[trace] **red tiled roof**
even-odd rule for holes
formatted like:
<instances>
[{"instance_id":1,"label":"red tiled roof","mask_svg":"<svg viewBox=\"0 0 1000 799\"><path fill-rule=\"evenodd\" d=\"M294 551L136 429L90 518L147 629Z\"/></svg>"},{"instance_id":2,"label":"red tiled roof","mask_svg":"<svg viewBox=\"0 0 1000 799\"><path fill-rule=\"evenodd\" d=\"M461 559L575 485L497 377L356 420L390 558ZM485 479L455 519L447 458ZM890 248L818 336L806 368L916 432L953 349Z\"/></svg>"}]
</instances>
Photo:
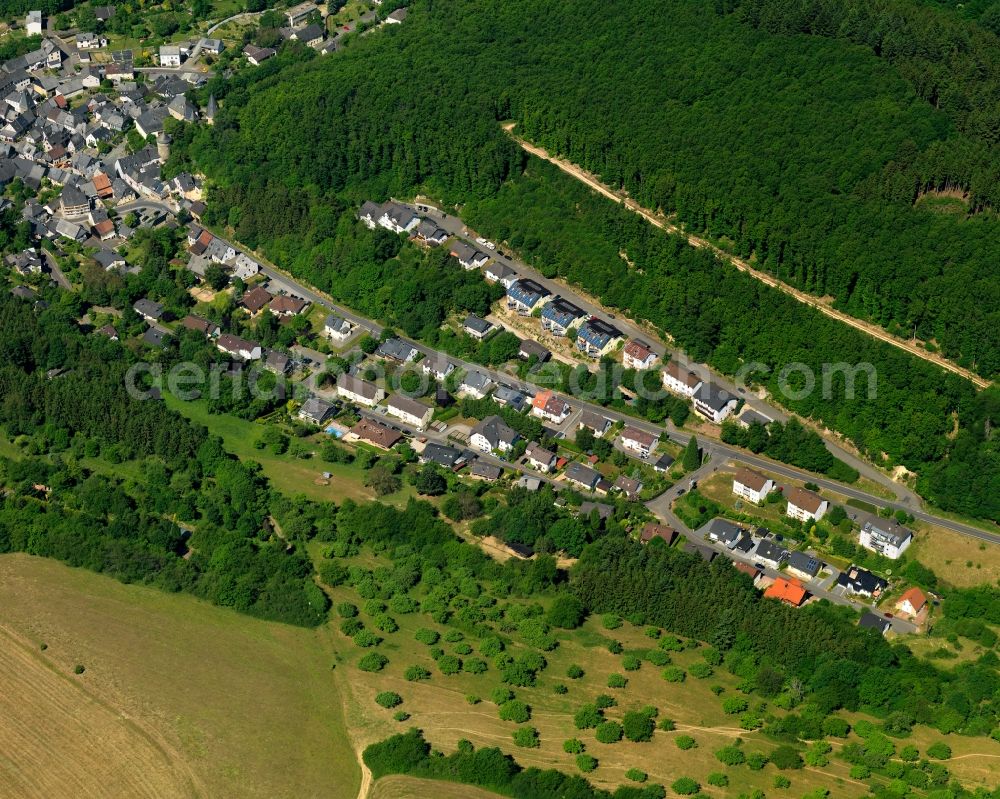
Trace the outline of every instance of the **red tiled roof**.
<instances>
[{"instance_id":1,"label":"red tiled roof","mask_svg":"<svg viewBox=\"0 0 1000 799\"><path fill-rule=\"evenodd\" d=\"M766 589L763 595L766 598L771 598L780 600L795 606L801 605L804 600L807 593L802 584L797 580L778 577L773 584Z\"/></svg>"}]
</instances>

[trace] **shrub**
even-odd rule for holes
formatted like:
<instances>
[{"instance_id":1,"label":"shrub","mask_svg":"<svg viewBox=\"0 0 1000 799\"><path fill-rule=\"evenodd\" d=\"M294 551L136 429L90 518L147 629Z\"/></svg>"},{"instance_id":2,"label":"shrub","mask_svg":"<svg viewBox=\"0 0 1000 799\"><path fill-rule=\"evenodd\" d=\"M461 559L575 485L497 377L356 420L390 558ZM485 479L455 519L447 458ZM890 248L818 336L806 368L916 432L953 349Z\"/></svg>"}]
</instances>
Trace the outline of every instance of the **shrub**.
<instances>
[{"instance_id":1,"label":"shrub","mask_svg":"<svg viewBox=\"0 0 1000 799\"><path fill-rule=\"evenodd\" d=\"M585 671L579 665L575 664L571 664L567 669L566 673L568 678L573 679L578 679L584 677Z\"/></svg>"},{"instance_id":2,"label":"shrub","mask_svg":"<svg viewBox=\"0 0 1000 799\"><path fill-rule=\"evenodd\" d=\"M617 701L612 696L605 694L600 694L595 699L594 704L599 708L603 710L617 705Z\"/></svg>"},{"instance_id":3,"label":"shrub","mask_svg":"<svg viewBox=\"0 0 1000 799\"><path fill-rule=\"evenodd\" d=\"M499 709L499 716L501 720L514 722L519 724L528 721L532 715L529 707L524 701L513 699L502 704Z\"/></svg>"},{"instance_id":4,"label":"shrub","mask_svg":"<svg viewBox=\"0 0 1000 799\"><path fill-rule=\"evenodd\" d=\"M581 754L576 757L576 764L579 770L585 773L588 773L594 771L598 765L597 759L587 754Z\"/></svg>"},{"instance_id":5,"label":"shrub","mask_svg":"<svg viewBox=\"0 0 1000 799\"><path fill-rule=\"evenodd\" d=\"M628 680L621 674L614 673L608 676L607 685L609 688L622 689L626 687Z\"/></svg>"},{"instance_id":6,"label":"shrub","mask_svg":"<svg viewBox=\"0 0 1000 799\"><path fill-rule=\"evenodd\" d=\"M770 759L765 754L757 752L746 755L746 764L751 771L760 771L766 766Z\"/></svg>"},{"instance_id":7,"label":"shrub","mask_svg":"<svg viewBox=\"0 0 1000 799\"><path fill-rule=\"evenodd\" d=\"M613 721L604 721L596 727L595 736L599 742L607 744L616 743L621 740L623 733L623 729L621 725Z\"/></svg>"},{"instance_id":8,"label":"shrub","mask_svg":"<svg viewBox=\"0 0 1000 799\"><path fill-rule=\"evenodd\" d=\"M374 633L368 630L362 629L353 636L353 640L356 645L363 648L369 648L377 645L382 642L383 639Z\"/></svg>"},{"instance_id":9,"label":"shrub","mask_svg":"<svg viewBox=\"0 0 1000 799\"><path fill-rule=\"evenodd\" d=\"M822 730L825 735L840 738L846 738L850 730L850 724L845 720L835 716L827 716L822 723Z\"/></svg>"},{"instance_id":10,"label":"shrub","mask_svg":"<svg viewBox=\"0 0 1000 799\"><path fill-rule=\"evenodd\" d=\"M73 670L74 674L78 675L82 675L85 671L85 667L80 664L75 665Z\"/></svg>"},{"instance_id":11,"label":"shrub","mask_svg":"<svg viewBox=\"0 0 1000 799\"><path fill-rule=\"evenodd\" d=\"M461 641L465 638L464 634L460 631L456 630L448 630L444 636L444 641L451 643L456 643Z\"/></svg>"},{"instance_id":12,"label":"shrub","mask_svg":"<svg viewBox=\"0 0 1000 799\"><path fill-rule=\"evenodd\" d=\"M748 702L744 699L740 697L729 697L723 700L722 705L723 711L728 715L733 715L741 713L747 710L748 706Z\"/></svg>"},{"instance_id":13,"label":"shrub","mask_svg":"<svg viewBox=\"0 0 1000 799\"><path fill-rule=\"evenodd\" d=\"M440 638L439 633L433 630L425 628L421 628L416 631L415 636L414 636L416 640L429 646L432 646L437 643Z\"/></svg>"},{"instance_id":14,"label":"shrub","mask_svg":"<svg viewBox=\"0 0 1000 799\"><path fill-rule=\"evenodd\" d=\"M405 711L401 710L396 712L393 716L394 720L398 722L404 722L410 718L410 714Z\"/></svg>"},{"instance_id":15,"label":"shrub","mask_svg":"<svg viewBox=\"0 0 1000 799\"><path fill-rule=\"evenodd\" d=\"M666 718L662 718L657 725L660 730L668 732L676 730L675 723L672 719Z\"/></svg>"},{"instance_id":16,"label":"shrub","mask_svg":"<svg viewBox=\"0 0 1000 799\"><path fill-rule=\"evenodd\" d=\"M655 640L661 638L662 632L659 628L655 627L648 627L644 632L645 635L650 638Z\"/></svg>"},{"instance_id":17,"label":"shrub","mask_svg":"<svg viewBox=\"0 0 1000 799\"><path fill-rule=\"evenodd\" d=\"M646 654L646 659L653 665L659 667L670 665L671 659L667 653L658 649L651 649Z\"/></svg>"},{"instance_id":18,"label":"shrub","mask_svg":"<svg viewBox=\"0 0 1000 799\"><path fill-rule=\"evenodd\" d=\"M646 781L648 777L647 773L635 767L628 769L625 773L625 777L632 781L641 783Z\"/></svg>"},{"instance_id":19,"label":"shrub","mask_svg":"<svg viewBox=\"0 0 1000 799\"><path fill-rule=\"evenodd\" d=\"M658 645L661 650L668 651L682 651L684 648L684 643L674 636L670 635L665 635L660 641Z\"/></svg>"},{"instance_id":20,"label":"shrub","mask_svg":"<svg viewBox=\"0 0 1000 799\"><path fill-rule=\"evenodd\" d=\"M607 643L607 649L611 654L616 655L621 654L624 650L623 644L620 641L612 640Z\"/></svg>"},{"instance_id":21,"label":"shrub","mask_svg":"<svg viewBox=\"0 0 1000 799\"><path fill-rule=\"evenodd\" d=\"M499 686L491 692L491 701L495 704L499 706L514 699L515 695L512 690L504 686Z\"/></svg>"},{"instance_id":22,"label":"shrub","mask_svg":"<svg viewBox=\"0 0 1000 799\"><path fill-rule=\"evenodd\" d=\"M358 615L359 611L358 607L352 603L348 602L344 602L337 605L336 609L338 614L341 618L352 618Z\"/></svg>"},{"instance_id":23,"label":"shrub","mask_svg":"<svg viewBox=\"0 0 1000 799\"><path fill-rule=\"evenodd\" d=\"M706 647L701 653L704 660L711 666L719 666L723 661L723 657L720 651L714 647Z\"/></svg>"},{"instance_id":24,"label":"shrub","mask_svg":"<svg viewBox=\"0 0 1000 799\"><path fill-rule=\"evenodd\" d=\"M695 663L690 666L688 670L690 674L699 679L705 679L711 676L714 672L713 668L708 663Z\"/></svg>"},{"instance_id":25,"label":"shrub","mask_svg":"<svg viewBox=\"0 0 1000 799\"><path fill-rule=\"evenodd\" d=\"M782 775L775 775L773 782L774 787L780 789L788 789L791 785L791 781L786 777Z\"/></svg>"},{"instance_id":26,"label":"shrub","mask_svg":"<svg viewBox=\"0 0 1000 799\"><path fill-rule=\"evenodd\" d=\"M485 660L477 658L470 658L464 662L463 667L464 671L471 674L478 674L485 673L488 669L488 665Z\"/></svg>"},{"instance_id":27,"label":"shrub","mask_svg":"<svg viewBox=\"0 0 1000 799\"><path fill-rule=\"evenodd\" d=\"M473 649L469 644L465 642L457 643L453 648L454 653L462 656L466 656L472 653Z\"/></svg>"},{"instance_id":28,"label":"shrub","mask_svg":"<svg viewBox=\"0 0 1000 799\"><path fill-rule=\"evenodd\" d=\"M389 608L392 612L404 615L413 613L419 610L420 605L417 601L405 594L395 594L389 601Z\"/></svg>"},{"instance_id":29,"label":"shrub","mask_svg":"<svg viewBox=\"0 0 1000 799\"><path fill-rule=\"evenodd\" d=\"M459 657L452 655L444 655L437 660L438 669L444 674L449 676L457 674L462 670L462 661Z\"/></svg>"},{"instance_id":30,"label":"shrub","mask_svg":"<svg viewBox=\"0 0 1000 799\"><path fill-rule=\"evenodd\" d=\"M377 672L382 670L388 662L388 658L377 652L370 652L360 659L358 666L362 671L371 672Z\"/></svg>"},{"instance_id":31,"label":"shrub","mask_svg":"<svg viewBox=\"0 0 1000 799\"><path fill-rule=\"evenodd\" d=\"M928 757L939 760L946 760L950 758L952 754L950 746L943 742L936 742L927 748L926 753Z\"/></svg>"},{"instance_id":32,"label":"shrub","mask_svg":"<svg viewBox=\"0 0 1000 799\"><path fill-rule=\"evenodd\" d=\"M777 768L782 770L793 769L801 769L804 764L799 752L793 747L789 745L781 745L774 750L770 756L770 762L774 764Z\"/></svg>"},{"instance_id":33,"label":"shrub","mask_svg":"<svg viewBox=\"0 0 1000 799\"><path fill-rule=\"evenodd\" d=\"M700 789L700 784L693 779L687 777L683 777L678 779L671 785L671 789L676 793L680 795L692 795L697 793Z\"/></svg>"},{"instance_id":34,"label":"shrub","mask_svg":"<svg viewBox=\"0 0 1000 799\"><path fill-rule=\"evenodd\" d=\"M741 749L734 745L730 745L717 750L715 753L716 758L725 765L732 766L742 765L746 759L746 755Z\"/></svg>"},{"instance_id":35,"label":"shrub","mask_svg":"<svg viewBox=\"0 0 1000 799\"><path fill-rule=\"evenodd\" d=\"M417 681L429 679L431 677L431 673L423 667L418 665L412 665L405 670L404 674L404 678L409 681Z\"/></svg>"},{"instance_id":36,"label":"shrub","mask_svg":"<svg viewBox=\"0 0 1000 799\"><path fill-rule=\"evenodd\" d=\"M706 782L710 785L718 787L728 787L729 783L729 779L728 776L720 772L714 772L708 775Z\"/></svg>"},{"instance_id":37,"label":"shrub","mask_svg":"<svg viewBox=\"0 0 1000 799\"><path fill-rule=\"evenodd\" d=\"M850 772L851 778L861 780L869 778L871 775L871 771L868 766L861 764L856 764L851 767Z\"/></svg>"},{"instance_id":38,"label":"shrub","mask_svg":"<svg viewBox=\"0 0 1000 799\"><path fill-rule=\"evenodd\" d=\"M696 740L690 736L685 734L675 737L675 744L682 750L688 750L697 746Z\"/></svg>"},{"instance_id":39,"label":"shrub","mask_svg":"<svg viewBox=\"0 0 1000 799\"><path fill-rule=\"evenodd\" d=\"M573 595L568 593L563 593L558 596L550 608L546 616L548 623L555 627L567 629L574 629L580 626L586 617L586 610L582 602Z\"/></svg>"},{"instance_id":40,"label":"shrub","mask_svg":"<svg viewBox=\"0 0 1000 799\"><path fill-rule=\"evenodd\" d=\"M563 742L563 751L568 754L580 754L584 752L585 747L582 741L574 737Z\"/></svg>"},{"instance_id":41,"label":"shrub","mask_svg":"<svg viewBox=\"0 0 1000 799\"><path fill-rule=\"evenodd\" d=\"M684 670L675 666L669 666L662 671L662 676L664 680L674 683L680 683L685 681L686 675Z\"/></svg>"},{"instance_id":42,"label":"shrub","mask_svg":"<svg viewBox=\"0 0 1000 799\"><path fill-rule=\"evenodd\" d=\"M602 616L602 624L605 629L612 630L620 628L622 626L623 622L622 618L618 615L613 613L609 613Z\"/></svg>"},{"instance_id":43,"label":"shrub","mask_svg":"<svg viewBox=\"0 0 1000 799\"><path fill-rule=\"evenodd\" d=\"M397 706L403 702L402 698L398 693L390 691L384 691L376 695L375 702L384 708L389 709Z\"/></svg>"},{"instance_id":44,"label":"shrub","mask_svg":"<svg viewBox=\"0 0 1000 799\"><path fill-rule=\"evenodd\" d=\"M899 754L900 758L904 761L909 762L916 762L919 758L919 750L914 745L908 745L903 747Z\"/></svg>"},{"instance_id":45,"label":"shrub","mask_svg":"<svg viewBox=\"0 0 1000 799\"><path fill-rule=\"evenodd\" d=\"M369 599L364 604L364 610L367 615L373 616L383 612L387 606L383 602L377 599Z\"/></svg>"},{"instance_id":46,"label":"shrub","mask_svg":"<svg viewBox=\"0 0 1000 799\"><path fill-rule=\"evenodd\" d=\"M512 735L515 745L525 748L536 748L540 746L540 741L537 729L530 727L522 727L515 730Z\"/></svg>"},{"instance_id":47,"label":"shrub","mask_svg":"<svg viewBox=\"0 0 1000 799\"><path fill-rule=\"evenodd\" d=\"M603 712L595 705L590 704L582 707L574 714L574 724L577 729L589 729L596 728L603 720Z\"/></svg>"},{"instance_id":48,"label":"shrub","mask_svg":"<svg viewBox=\"0 0 1000 799\"><path fill-rule=\"evenodd\" d=\"M504 651L505 647L501 639L495 636L491 636L480 641L479 650L484 657L494 657Z\"/></svg>"},{"instance_id":49,"label":"shrub","mask_svg":"<svg viewBox=\"0 0 1000 799\"><path fill-rule=\"evenodd\" d=\"M386 614L380 613L372 617L372 625L381 632L390 633L396 632L399 628L398 625L394 619Z\"/></svg>"},{"instance_id":50,"label":"shrub","mask_svg":"<svg viewBox=\"0 0 1000 799\"><path fill-rule=\"evenodd\" d=\"M352 637L365 628L363 624L358 618L348 618L341 623L339 628L342 634L349 637Z\"/></svg>"},{"instance_id":51,"label":"shrub","mask_svg":"<svg viewBox=\"0 0 1000 799\"><path fill-rule=\"evenodd\" d=\"M625 671L636 671L640 669L642 661L638 656L632 654L623 656L622 666Z\"/></svg>"},{"instance_id":52,"label":"shrub","mask_svg":"<svg viewBox=\"0 0 1000 799\"><path fill-rule=\"evenodd\" d=\"M568 693L568 688L564 683L559 683L555 685L553 689L556 694L564 695L564 694Z\"/></svg>"},{"instance_id":53,"label":"shrub","mask_svg":"<svg viewBox=\"0 0 1000 799\"><path fill-rule=\"evenodd\" d=\"M478 705L482 701L480 697L474 694L466 695L466 700L469 705Z\"/></svg>"},{"instance_id":54,"label":"shrub","mask_svg":"<svg viewBox=\"0 0 1000 799\"><path fill-rule=\"evenodd\" d=\"M629 740L635 742L646 742L652 739L655 728L653 715L647 711L630 711L625 713L622 721L622 725L625 737Z\"/></svg>"}]
</instances>

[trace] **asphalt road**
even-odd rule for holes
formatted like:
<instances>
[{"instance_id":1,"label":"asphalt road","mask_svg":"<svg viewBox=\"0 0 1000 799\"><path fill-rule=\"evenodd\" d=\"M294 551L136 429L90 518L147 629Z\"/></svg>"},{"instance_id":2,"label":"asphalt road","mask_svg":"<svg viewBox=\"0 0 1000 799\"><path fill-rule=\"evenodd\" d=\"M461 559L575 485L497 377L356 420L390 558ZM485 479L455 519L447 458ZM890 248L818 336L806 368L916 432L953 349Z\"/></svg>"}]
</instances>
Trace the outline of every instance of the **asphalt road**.
<instances>
[{"instance_id":1,"label":"asphalt road","mask_svg":"<svg viewBox=\"0 0 1000 799\"><path fill-rule=\"evenodd\" d=\"M47 249L41 248L42 254L55 282L62 288L68 291L72 289L70 282L62 271L57 261Z\"/></svg>"}]
</instances>

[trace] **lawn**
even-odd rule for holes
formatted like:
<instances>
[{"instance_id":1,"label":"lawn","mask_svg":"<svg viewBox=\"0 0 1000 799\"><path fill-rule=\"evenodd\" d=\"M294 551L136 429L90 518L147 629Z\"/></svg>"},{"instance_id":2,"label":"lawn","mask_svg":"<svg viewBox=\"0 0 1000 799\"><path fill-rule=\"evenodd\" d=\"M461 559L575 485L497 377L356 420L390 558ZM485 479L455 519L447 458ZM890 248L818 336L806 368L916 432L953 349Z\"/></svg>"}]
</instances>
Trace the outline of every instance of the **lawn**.
<instances>
[{"instance_id":1,"label":"lawn","mask_svg":"<svg viewBox=\"0 0 1000 799\"><path fill-rule=\"evenodd\" d=\"M297 799L304 796L355 797L361 776L343 720L341 699L330 676L330 639L327 630L309 630L256 620L187 596L129 584L50 561L19 554L0 556L0 604L4 609L0 649L0 676L6 688L0 697L0 751L5 752L0 770L0 795L29 797L122 795L160 797L229 796ZM76 663L86 667L82 675L72 673Z\"/></svg>"},{"instance_id":2,"label":"lawn","mask_svg":"<svg viewBox=\"0 0 1000 799\"><path fill-rule=\"evenodd\" d=\"M983 584L997 585L1000 578L1000 547L925 522L918 522L912 525L915 534L913 542L906 554L928 566L945 582L958 587L970 587Z\"/></svg>"},{"instance_id":3,"label":"lawn","mask_svg":"<svg viewBox=\"0 0 1000 799\"><path fill-rule=\"evenodd\" d=\"M367 799L498 799L499 795L469 785L416 778L402 775L391 775L376 781Z\"/></svg>"}]
</instances>

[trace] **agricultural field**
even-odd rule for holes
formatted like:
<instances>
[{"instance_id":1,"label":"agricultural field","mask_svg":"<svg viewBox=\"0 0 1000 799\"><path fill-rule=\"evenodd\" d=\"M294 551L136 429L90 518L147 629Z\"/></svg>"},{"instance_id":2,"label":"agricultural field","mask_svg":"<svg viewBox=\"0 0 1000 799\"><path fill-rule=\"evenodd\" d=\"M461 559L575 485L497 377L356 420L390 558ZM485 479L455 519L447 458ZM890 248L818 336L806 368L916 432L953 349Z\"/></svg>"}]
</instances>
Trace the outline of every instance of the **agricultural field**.
<instances>
[{"instance_id":1,"label":"agricultural field","mask_svg":"<svg viewBox=\"0 0 1000 799\"><path fill-rule=\"evenodd\" d=\"M144 797L355 797L360 780L359 768L342 720L340 696L330 673L329 642L325 630L313 631L255 620L183 595L172 595L23 555L0 556L0 604L4 609L0 632L0 679L6 687L0 697L0 795L30 797L74 796L84 799L114 795Z\"/></svg>"}]
</instances>

